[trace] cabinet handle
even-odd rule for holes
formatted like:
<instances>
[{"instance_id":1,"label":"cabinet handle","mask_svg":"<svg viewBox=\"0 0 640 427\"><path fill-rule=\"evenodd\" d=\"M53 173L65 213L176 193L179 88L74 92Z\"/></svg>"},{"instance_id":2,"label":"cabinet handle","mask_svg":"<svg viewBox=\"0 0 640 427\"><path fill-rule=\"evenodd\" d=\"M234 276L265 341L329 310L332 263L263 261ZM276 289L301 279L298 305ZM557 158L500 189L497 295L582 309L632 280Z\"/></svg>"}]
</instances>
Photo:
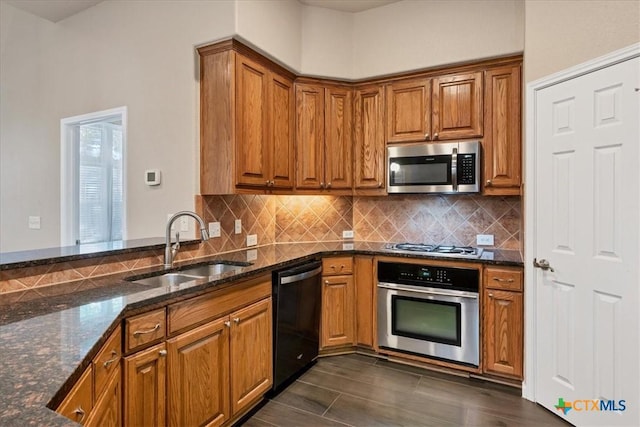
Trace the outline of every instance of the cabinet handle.
<instances>
[{"instance_id":1,"label":"cabinet handle","mask_svg":"<svg viewBox=\"0 0 640 427\"><path fill-rule=\"evenodd\" d=\"M425 133L425 140L428 140L429 138L429 133Z\"/></svg>"},{"instance_id":2,"label":"cabinet handle","mask_svg":"<svg viewBox=\"0 0 640 427\"><path fill-rule=\"evenodd\" d=\"M225 321L224 324L226 327L230 327L231 323L230 321Z\"/></svg>"},{"instance_id":3,"label":"cabinet handle","mask_svg":"<svg viewBox=\"0 0 640 427\"><path fill-rule=\"evenodd\" d=\"M160 329L160 323L157 323L152 329L146 330L142 330L134 331L133 334L134 338L136 338L141 335L145 334L149 334L154 332Z\"/></svg>"},{"instance_id":4,"label":"cabinet handle","mask_svg":"<svg viewBox=\"0 0 640 427\"><path fill-rule=\"evenodd\" d=\"M268 185L270 186L274 186L275 182L272 180L270 180Z\"/></svg>"},{"instance_id":5,"label":"cabinet handle","mask_svg":"<svg viewBox=\"0 0 640 427\"><path fill-rule=\"evenodd\" d=\"M342 270L346 267L343 265L342 265L340 266L340 270Z\"/></svg>"},{"instance_id":6,"label":"cabinet handle","mask_svg":"<svg viewBox=\"0 0 640 427\"><path fill-rule=\"evenodd\" d=\"M265 183L266 186L269 186L270 184L270 180L266 180Z\"/></svg>"},{"instance_id":7,"label":"cabinet handle","mask_svg":"<svg viewBox=\"0 0 640 427\"><path fill-rule=\"evenodd\" d=\"M326 285L330 284L329 280L325 280L325 284L328 284Z\"/></svg>"},{"instance_id":8,"label":"cabinet handle","mask_svg":"<svg viewBox=\"0 0 640 427\"><path fill-rule=\"evenodd\" d=\"M238 317L236 318L234 318L233 321L237 324L239 324L240 320L240 318Z\"/></svg>"},{"instance_id":9,"label":"cabinet handle","mask_svg":"<svg viewBox=\"0 0 640 427\"><path fill-rule=\"evenodd\" d=\"M382 182L378 182L378 188L381 188L382 186Z\"/></svg>"},{"instance_id":10,"label":"cabinet handle","mask_svg":"<svg viewBox=\"0 0 640 427\"><path fill-rule=\"evenodd\" d=\"M106 368L107 368L114 362L118 359L118 353L114 350L112 350L111 354L112 358L108 360L107 360L103 363L103 367Z\"/></svg>"},{"instance_id":11,"label":"cabinet handle","mask_svg":"<svg viewBox=\"0 0 640 427\"><path fill-rule=\"evenodd\" d=\"M494 294L493 296L493 293L489 293L488 296L491 298L493 298Z\"/></svg>"},{"instance_id":12,"label":"cabinet handle","mask_svg":"<svg viewBox=\"0 0 640 427\"><path fill-rule=\"evenodd\" d=\"M159 351L159 356L162 357L166 357L167 353L167 350L164 349Z\"/></svg>"},{"instance_id":13,"label":"cabinet handle","mask_svg":"<svg viewBox=\"0 0 640 427\"><path fill-rule=\"evenodd\" d=\"M85 412L81 406L80 406L74 410L74 413L80 418L76 421L78 422L82 422L84 418L86 413Z\"/></svg>"},{"instance_id":14,"label":"cabinet handle","mask_svg":"<svg viewBox=\"0 0 640 427\"><path fill-rule=\"evenodd\" d=\"M491 180L487 180L486 182L486 186L488 187L492 186L492 182Z\"/></svg>"},{"instance_id":15,"label":"cabinet handle","mask_svg":"<svg viewBox=\"0 0 640 427\"><path fill-rule=\"evenodd\" d=\"M509 279L503 279L496 277L494 277L493 280L498 282L502 282L513 283L514 281L515 280L511 278Z\"/></svg>"},{"instance_id":16,"label":"cabinet handle","mask_svg":"<svg viewBox=\"0 0 640 427\"><path fill-rule=\"evenodd\" d=\"M438 132L435 132L433 136L433 139L436 140L437 140L439 136Z\"/></svg>"},{"instance_id":17,"label":"cabinet handle","mask_svg":"<svg viewBox=\"0 0 640 427\"><path fill-rule=\"evenodd\" d=\"M325 188L325 186L324 182L320 182L320 186L321 188Z\"/></svg>"},{"instance_id":18,"label":"cabinet handle","mask_svg":"<svg viewBox=\"0 0 640 427\"><path fill-rule=\"evenodd\" d=\"M331 184L332 186L331 182L328 182L326 186L327 188L331 188Z\"/></svg>"}]
</instances>

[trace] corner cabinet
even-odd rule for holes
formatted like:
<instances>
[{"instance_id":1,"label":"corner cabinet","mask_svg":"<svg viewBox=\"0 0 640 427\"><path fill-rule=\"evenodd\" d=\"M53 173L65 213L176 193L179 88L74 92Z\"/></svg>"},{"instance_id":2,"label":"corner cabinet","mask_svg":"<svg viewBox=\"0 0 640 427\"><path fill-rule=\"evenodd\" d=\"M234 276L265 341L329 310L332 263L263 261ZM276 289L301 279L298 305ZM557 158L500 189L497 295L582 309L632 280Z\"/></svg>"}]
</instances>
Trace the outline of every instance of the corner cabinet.
<instances>
[{"instance_id":1,"label":"corner cabinet","mask_svg":"<svg viewBox=\"0 0 640 427\"><path fill-rule=\"evenodd\" d=\"M234 41L229 41L200 49L200 142L201 194L231 194L248 190L292 189L294 176L294 118L295 110L292 74Z\"/></svg>"},{"instance_id":2,"label":"corner cabinet","mask_svg":"<svg viewBox=\"0 0 640 427\"><path fill-rule=\"evenodd\" d=\"M386 154L384 124L384 90L382 85L368 85L356 87L354 99L354 141L355 145L354 154L354 193L358 195L386 195L385 164Z\"/></svg>"},{"instance_id":3,"label":"corner cabinet","mask_svg":"<svg viewBox=\"0 0 640 427\"><path fill-rule=\"evenodd\" d=\"M484 354L484 372L490 374L518 380L523 380L523 280L523 272L521 268L498 267L486 267L484 271L483 332Z\"/></svg>"},{"instance_id":4,"label":"corner cabinet","mask_svg":"<svg viewBox=\"0 0 640 427\"><path fill-rule=\"evenodd\" d=\"M519 195L521 190L522 151L521 136L521 66L517 65L486 70L485 75L485 136L483 141L484 171L483 195Z\"/></svg>"}]
</instances>

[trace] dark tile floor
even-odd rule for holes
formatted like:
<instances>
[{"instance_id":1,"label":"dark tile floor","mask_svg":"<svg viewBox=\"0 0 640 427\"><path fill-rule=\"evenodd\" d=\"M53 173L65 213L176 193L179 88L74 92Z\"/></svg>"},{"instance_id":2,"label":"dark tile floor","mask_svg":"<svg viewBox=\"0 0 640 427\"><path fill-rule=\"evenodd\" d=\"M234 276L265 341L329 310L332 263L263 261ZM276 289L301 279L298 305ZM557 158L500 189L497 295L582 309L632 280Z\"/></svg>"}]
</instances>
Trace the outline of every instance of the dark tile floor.
<instances>
[{"instance_id":1,"label":"dark tile floor","mask_svg":"<svg viewBox=\"0 0 640 427\"><path fill-rule=\"evenodd\" d=\"M389 362L370 357L354 354L320 359L310 370L264 406L244 423L245 427L280 426L284 427L323 426L535 426L568 426L565 422L541 407L520 397L519 390L478 380L462 378Z\"/></svg>"}]
</instances>

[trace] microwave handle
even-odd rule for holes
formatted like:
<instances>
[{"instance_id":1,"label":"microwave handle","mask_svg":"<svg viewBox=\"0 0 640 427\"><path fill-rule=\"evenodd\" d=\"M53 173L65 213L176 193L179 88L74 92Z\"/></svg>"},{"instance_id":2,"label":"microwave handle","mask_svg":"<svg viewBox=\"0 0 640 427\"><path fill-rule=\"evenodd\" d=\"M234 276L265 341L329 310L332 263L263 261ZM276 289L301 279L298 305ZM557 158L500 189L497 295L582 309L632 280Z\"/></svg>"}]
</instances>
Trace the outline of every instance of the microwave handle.
<instances>
[{"instance_id":1,"label":"microwave handle","mask_svg":"<svg viewBox=\"0 0 640 427\"><path fill-rule=\"evenodd\" d=\"M458 151L457 147L452 149L451 163L452 185L452 190L454 191L458 191L457 169L457 157Z\"/></svg>"}]
</instances>

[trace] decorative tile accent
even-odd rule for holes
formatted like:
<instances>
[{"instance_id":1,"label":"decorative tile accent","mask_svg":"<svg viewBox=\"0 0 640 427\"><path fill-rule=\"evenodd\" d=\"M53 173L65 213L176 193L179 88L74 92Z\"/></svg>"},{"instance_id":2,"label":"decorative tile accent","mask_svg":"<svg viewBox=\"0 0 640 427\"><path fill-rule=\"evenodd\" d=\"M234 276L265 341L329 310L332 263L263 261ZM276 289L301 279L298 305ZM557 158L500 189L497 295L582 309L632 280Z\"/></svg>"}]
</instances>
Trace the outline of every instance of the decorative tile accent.
<instances>
[{"instance_id":1,"label":"decorative tile accent","mask_svg":"<svg viewBox=\"0 0 640 427\"><path fill-rule=\"evenodd\" d=\"M418 242L438 244L476 245L476 234L494 234L495 248L519 250L521 246L521 197L486 197L474 195L407 195L405 196L371 197L355 197L353 204L353 222L356 239L366 241L393 242Z\"/></svg>"}]
</instances>

